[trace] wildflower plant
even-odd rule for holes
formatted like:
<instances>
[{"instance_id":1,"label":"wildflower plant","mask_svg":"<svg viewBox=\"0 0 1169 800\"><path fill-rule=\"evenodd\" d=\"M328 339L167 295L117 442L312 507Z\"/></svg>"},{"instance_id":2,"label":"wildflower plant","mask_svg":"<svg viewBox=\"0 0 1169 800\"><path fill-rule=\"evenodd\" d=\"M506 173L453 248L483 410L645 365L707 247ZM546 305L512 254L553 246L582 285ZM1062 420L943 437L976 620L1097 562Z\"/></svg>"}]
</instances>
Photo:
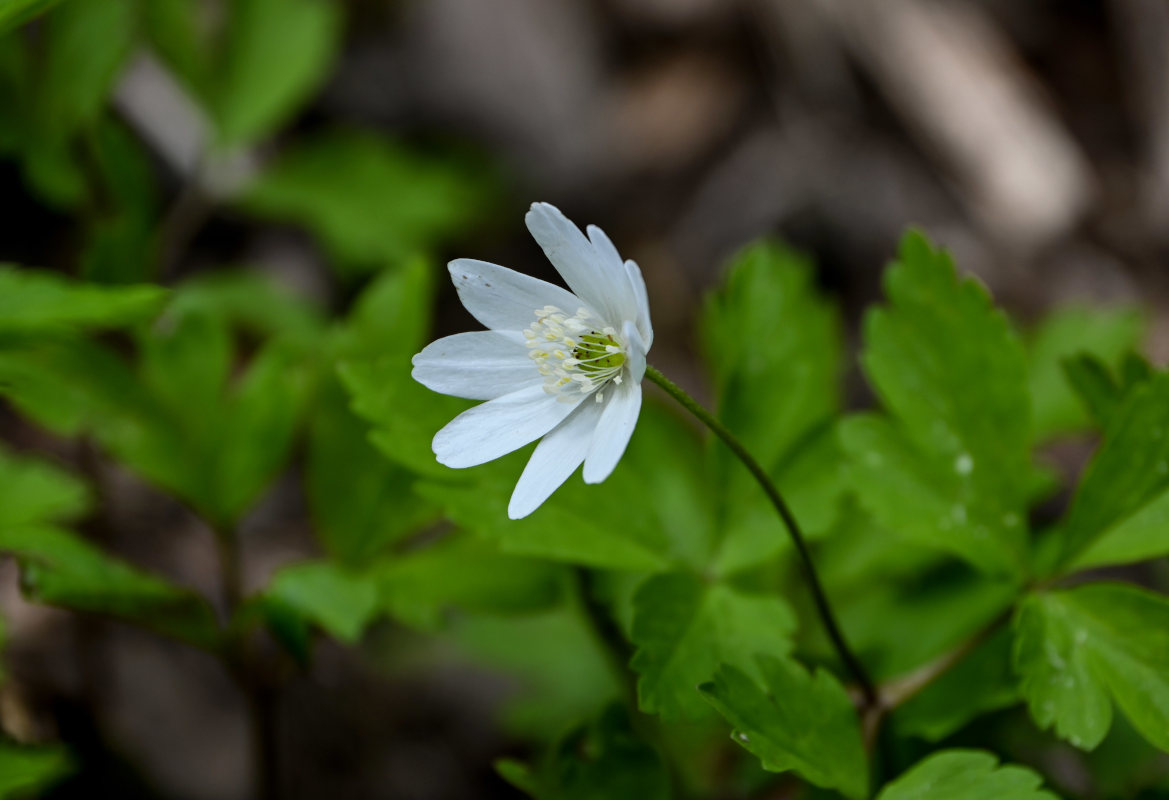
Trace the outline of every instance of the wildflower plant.
<instances>
[{"instance_id":1,"label":"wildflower plant","mask_svg":"<svg viewBox=\"0 0 1169 800\"><path fill-rule=\"evenodd\" d=\"M171 640L233 681L232 709L247 722L251 797L287 797L293 772L307 762L295 699L318 679L317 645L329 638L370 681L423 680L436 662L459 679L427 684L478 724L486 713L510 741L489 791L548 800L793 797L904 800L1163 798L1169 786L1169 375L1140 353L1148 321L1135 309L1070 308L1024 324L1012 319L922 231L906 233L885 273L882 299L859 321L855 359L844 318L809 259L772 240L748 243L726 263L687 330L698 356L676 383L651 362L686 350L653 334L651 293L624 245L540 202L527 211L526 226L565 285L471 258L437 263L506 202L486 165L467 153L419 150L373 131L288 125L325 76L339 45L344 4L304 0L240 0L222 5L233 36L205 31L182 2L0 0L0 159L68 234L43 254L69 263L0 265L0 430L14 435L0 447L0 552L17 566L1 571L0 612L15 609L16 573L24 601L71 611L52 620L86 620L71 667L116 644L103 619ZM87 675L68 704L95 718L79 736L24 687L28 666L10 657L0 675L0 798L31 796L71 779L63 794L113 772L93 743L108 722L101 674ZM266 271L224 263L205 270L181 258L196 230L221 213L237 227L298 226L319 256L332 303L310 300ZM195 159L156 139L120 88L142 69L200 124ZM447 279L481 328L438 337L433 314ZM151 752L177 751L165 737L181 725L152 705ZM0 642L19 652L28 617L0 626ZM651 286L669 283L668 266L650 255L642 261ZM508 677L488 700L473 692L484 672ZM864 379L871 408L853 408L844 390ZM176 794L213 765L183 762ZM370 716L390 717L370 692ZM262 549L274 538L302 549Z\"/></svg>"}]
</instances>

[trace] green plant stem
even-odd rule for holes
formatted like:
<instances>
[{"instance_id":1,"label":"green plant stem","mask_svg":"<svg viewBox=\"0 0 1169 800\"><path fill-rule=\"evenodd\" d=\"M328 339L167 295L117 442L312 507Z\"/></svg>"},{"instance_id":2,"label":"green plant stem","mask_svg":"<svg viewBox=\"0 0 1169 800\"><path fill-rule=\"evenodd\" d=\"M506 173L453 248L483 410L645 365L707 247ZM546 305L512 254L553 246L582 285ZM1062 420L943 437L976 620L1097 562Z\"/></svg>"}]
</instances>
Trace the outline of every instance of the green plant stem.
<instances>
[{"instance_id":1,"label":"green plant stem","mask_svg":"<svg viewBox=\"0 0 1169 800\"><path fill-rule=\"evenodd\" d=\"M646 377L660 387L718 436L740 460L760 485L782 520L793 543L820 619L839 657L860 688L865 711L880 706L880 699L875 685L860 662L850 649L837 622L811 558L810 552L798 523L786 502L768 474L733 433L688 394L651 365L646 367Z\"/></svg>"}]
</instances>

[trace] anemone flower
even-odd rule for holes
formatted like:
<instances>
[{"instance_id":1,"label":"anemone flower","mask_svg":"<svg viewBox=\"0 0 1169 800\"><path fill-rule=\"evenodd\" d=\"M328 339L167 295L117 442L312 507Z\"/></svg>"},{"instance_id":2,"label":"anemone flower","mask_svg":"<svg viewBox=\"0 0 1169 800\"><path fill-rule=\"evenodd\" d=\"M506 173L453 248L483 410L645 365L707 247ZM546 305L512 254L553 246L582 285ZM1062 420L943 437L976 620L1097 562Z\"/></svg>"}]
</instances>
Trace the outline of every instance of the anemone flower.
<instances>
[{"instance_id":1,"label":"anemone flower","mask_svg":"<svg viewBox=\"0 0 1169 800\"><path fill-rule=\"evenodd\" d=\"M489 330L460 333L434 341L413 358L413 378L436 392L485 402L459 415L437 433L432 446L439 462L458 469L486 463L540 439L514 490L508 508L509 517L517 520L533 512L582 465L585 483L599 483L610 475L626 448L640 413L642 380L653 335L644 280L636 263L622 260L610 239L596 226L587 227L587 237L553 205L536 202L526 215L527 227L569 288L564 288L497 265L470 259L455 259L448 267L463 306Z\"/></svg>"}]
</instances>

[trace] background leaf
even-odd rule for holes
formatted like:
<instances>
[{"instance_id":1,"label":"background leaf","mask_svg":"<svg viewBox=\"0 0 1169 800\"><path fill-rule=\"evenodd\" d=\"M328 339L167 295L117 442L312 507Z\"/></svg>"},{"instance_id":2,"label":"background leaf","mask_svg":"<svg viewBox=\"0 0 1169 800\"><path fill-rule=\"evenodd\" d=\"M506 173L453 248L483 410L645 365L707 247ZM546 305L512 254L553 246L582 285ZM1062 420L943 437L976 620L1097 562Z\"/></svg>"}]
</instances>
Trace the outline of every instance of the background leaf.
<instances>
[{"instance_id":1,"label":"background leaf","mask_svg":"<svg viewBox=\"0 0 1169 800\"><path fill-rule=\"evenodd\" d=\"M65 333L90 328L111 328L125 326L149 319L160 311L166 296L166 290L155 286L103 287L70 281L56 274L38 270L23 269L10 265L0 265L0 334Z\"/></svg>"},{"instance_id":2,"label":"background leaf","mask_svg":"<svg viewBox=\"0 0 1169 800\"><path fill-rule=\"evenodd\" d=\"M1041 789L1042 778L1029 769L1014 765L999 766L996 757L990 753L968 750L947 750L930 755L884 788L878 796L878 800L983 800L987 798L998 800L1057 800L1056 796Z\"/></svg>"},{"instance_id":3,"label":"background leaf","mask_svg":"<svg viewBox=\"0 0 1169 800\"><path fill-rule=\"evenodd\" d=\"M1063 538L1065 563L1071 559L1074 567L1135 561L1169 553L1169 529L1161 522L1169 513L1169 375L1159 374L1129 392L1117 411L1113 422L1105 432L1103 443L1084 473L1068 516Z\"/></svg>"},{"instance_id":4,"label":"background leaf","mask_svg":"<svg viewBox=\"0 0 1169 800\"><path fill-rule=\"evenodd\" d=\"M1065 308L1053 312L1044 317L1028 338L1028 365L1034 435L1040 441L1059 435L1084 430L1089 424L1089 417L1068 383L1062 367L1064 360L1086 354L1096 357L1103 364L1113 368L1119 365L1124 354L1138 346L1146 331L1147 323L1143 315L1135 309L1119 309Z\"/></svg>"},{"instance_id":5,"label":"background leaf","mask_svg":"<svg viewBox=\"0 0 1169 800\"><path fill-rule=\"evenodd\" d=\"M325 0L230 0L221 69L214 90L214 112L218 125L221 145L235 145L253 142L266 137L287 121L291 113L312 95L327 74L339 43L342 18L342 6Z\"/></svg>"},{"instance_id":6,"label":"background leaf","mask_svg":"<svg viewBox=\"0 0 1169 800\"><path fill-rule=\"evenodd\" d=\"M452 158L439 159L425 157L368 132L338 130L308 139L284 152L239 198L241 208L260 217L303 225L318 237L340 269L372 271L426 253L430 245L457 232L485 204L487 188L477 169Z\"/></svg>"}]
</instances>

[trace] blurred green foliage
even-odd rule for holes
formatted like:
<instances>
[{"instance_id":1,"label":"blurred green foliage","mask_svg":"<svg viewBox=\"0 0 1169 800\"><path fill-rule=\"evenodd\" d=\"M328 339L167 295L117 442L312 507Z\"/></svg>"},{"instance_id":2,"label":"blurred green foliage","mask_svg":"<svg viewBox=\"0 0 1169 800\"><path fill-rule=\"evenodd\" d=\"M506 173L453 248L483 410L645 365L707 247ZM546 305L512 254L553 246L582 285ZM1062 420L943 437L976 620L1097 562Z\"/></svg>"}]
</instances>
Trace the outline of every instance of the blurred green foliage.
<instances>
[{"instance_id":1,"label":"blurred green foliage","mask_svg":"<svg viewBox=\"0 0 1169 800\"><path fill-rule=\"evenodd\" d=\"M907 234L884 282L888 303L865 316L860 361L881 408L845 414L846 339L838 308L818 287L813 263L774 241L742 250L706 301L696 330L720 420L745 441L802 520L845 632L890 699L883 718L862 720L809 604L789 543L761 492L726 450L650 395L624 460L602 486L571 480L528 519L508 521L505 506L526 454L458 472L435 463L431 437L469 403L431 393L410 378L410 358L432 338L442 255L489 214L502 189L488 164L455 146L418 144L366 129L320 127L306 110L331 73L346 26L344 5L323 0L224 0L217 18L197 0L0 1L0 156L18 167L28 193L70 227L49 267L0 265L0 398L35 431L33 453L0 449L0 550L16 559L27 600L114 617L212 652L249 688L249 644L262 634L279 641L295 666L310 669L318 636L366 649L370 627L440 639L469 662L513 678L500 721L540 750L530 763L500 761L500 774L537 799L732 795L769 790L768 772L795 773L809 796L1046 799L1038 773L956 745L972 741L1034 766L1057 737L1095 755L1065 756L1099 778L1099 796L1166 785L1156 750L1169 751L1169 599L1145 587L1097 581L1086 569L1143 562L1169 554L1169 378L1135 353L1148 321L1131 309L1060 311L1021 331L921 233ZM221 549L223 596L209 597L129 562L98 530L110 521L98 478L112 464L189 511ZM299 225L329 264L318 299L305 298L272 271L217 261L208 270L182 260L209 219L250 226ZM300 485L317 552L276 569L251 593L239 577L240 531L271 487ZM197 164L177 164L161 135L126 110L118 88L146 57L202 125ZM71 769L62 749L0 743L0 797L37 791ZM1043 460L1048 443L1099 434L1101 442L1061 519L1031 513L1064 482ZM902 764L872 762L870 737L883 721ZM1025 747L995 727L1009 714Z\"/></svg>"}]
</instances>

